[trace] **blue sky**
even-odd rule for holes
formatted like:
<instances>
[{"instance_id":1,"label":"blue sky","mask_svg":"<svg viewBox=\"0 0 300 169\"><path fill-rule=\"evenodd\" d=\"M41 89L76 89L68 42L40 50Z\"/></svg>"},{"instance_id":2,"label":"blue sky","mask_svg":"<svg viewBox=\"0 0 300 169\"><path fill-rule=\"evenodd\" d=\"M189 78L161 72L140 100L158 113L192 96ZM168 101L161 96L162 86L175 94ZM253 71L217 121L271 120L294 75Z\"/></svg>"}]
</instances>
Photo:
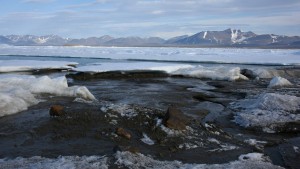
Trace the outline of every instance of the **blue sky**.
<instances>
[{"instance_id":1,"label":"blue sky","mask_svg":"<svg viewBox=\"0 0 300 169\"><path fill-rule=\"evenodd\" d=\"M300 0L0 0L1 4L0 9L0 34L4 35L15 34L22 34L44 35L53 34L65 37L77 38L95 36L110 35L115 37L134 36L148 37L155 36L166 38L187 34L193 34L201 31L212 30L223 30L229 28L240 29L244 31L253 31L258 34L269 33L284 35L300 35Z\"/></svg>"}]
</instances>

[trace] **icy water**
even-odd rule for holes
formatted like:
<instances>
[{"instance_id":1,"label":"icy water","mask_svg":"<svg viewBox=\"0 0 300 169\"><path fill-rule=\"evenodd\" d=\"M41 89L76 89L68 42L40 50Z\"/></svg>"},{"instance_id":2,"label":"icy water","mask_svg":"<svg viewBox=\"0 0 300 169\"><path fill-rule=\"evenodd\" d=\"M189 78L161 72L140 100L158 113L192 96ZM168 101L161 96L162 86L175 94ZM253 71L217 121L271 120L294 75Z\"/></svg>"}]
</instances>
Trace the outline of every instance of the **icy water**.
<instances>
[{"instance_id":1,"label":"icy water","mask_svg":"<svg viewBox=\"0 0 300 169\"><path fill-rule=\"evenodd\" d=\"M50 166L56 168L200 168L299 168L300 146L300 89L299 50L241 49L200 49L178 48L122 48L70 47L22 47L0 46L0 88L0 168L44 168ZM177 130L166 127L162 121L169 106L174 106L181 110L189 119L185 130ZM57 117L50 117L49 112L50 106L59 104L65 107L65 115ZM115 131L119 126L131 133L131 140L117 135Z\"/></svg>"}]
</instances>

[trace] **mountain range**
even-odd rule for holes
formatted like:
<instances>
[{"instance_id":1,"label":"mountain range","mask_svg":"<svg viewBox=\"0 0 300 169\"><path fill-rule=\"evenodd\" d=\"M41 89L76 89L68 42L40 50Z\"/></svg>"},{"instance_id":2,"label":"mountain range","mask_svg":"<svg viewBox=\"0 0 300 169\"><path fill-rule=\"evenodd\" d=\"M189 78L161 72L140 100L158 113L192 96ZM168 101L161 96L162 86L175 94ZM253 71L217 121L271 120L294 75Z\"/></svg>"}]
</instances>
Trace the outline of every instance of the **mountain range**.
<instances>
[{"instance_id":1,"label":"mountain range","mask_svg":"<svg viewBox=\"0 0 300 169\"><path fill-rule=\"evenodd\" d=\"M190 36L186 35L179 36L168 39L163 39L159 37L151 37L147 38L135 37L127 37L115 38L107 35L99 37L93 37L77 39L67 38L63 38L59 36L55 35L38 36L30 35L12 35L0 36L0 44L3 44L19 46L75 46L79 45L88 46L167 46L190 47L252 47L275 48L300 48L300 36L289 36L270 34L263 34L259 35L252 32L242 32L241 30L231 29L227 29L223 31L203 31Z\"/></svg>"}]
</instances>

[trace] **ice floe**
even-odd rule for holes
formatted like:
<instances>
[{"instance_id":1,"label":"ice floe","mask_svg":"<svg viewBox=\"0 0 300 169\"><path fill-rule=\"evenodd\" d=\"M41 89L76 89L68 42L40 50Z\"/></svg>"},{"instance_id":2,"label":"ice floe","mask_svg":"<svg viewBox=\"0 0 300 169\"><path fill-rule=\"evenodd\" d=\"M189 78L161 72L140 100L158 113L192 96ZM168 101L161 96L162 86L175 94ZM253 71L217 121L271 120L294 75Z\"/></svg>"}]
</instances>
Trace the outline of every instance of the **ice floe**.
<instances>
[{"instance_id":1,"label":"ice floe","mask_svg":"<svg viewBox=\"0 0 300 169\"><path fill-rule=\"evenodd\" d=\"M71 69L79 63L74 62L60 61L46 61L28 60L0 60L0 72L8 72L27 71L35 70L48 69Z\"/></svg>"},{"instance_id":2,"label":"ice floe","mask_svg":"<svg viewBox=\"0 0 300 169\"><path fill-rule=\"evenodd\" d=\"M240 125L244 127L257 127L261 128L266 132L276 132L276 128L291 122L296 122L300 120L300 114L296 112L300 110L300 97L292 96L288 95L284 95L273 93L265 93L259 95L254 98L250 99L246 99L233 104L233 107L239 109L235 116L234 121Z\"/></svg>"},{"instance_id":3,"label":"ice floe","mask_svg":"<svg viewBox=\"0 0 300 169\"><path fill-rule=\"evenodd\" d=\"M68 87L67 80L63 75L63 77L51 78L47 76L37 77L25 75L17 75L19 76L11 75L1 76L0 83L0 117L6 115L13 114L25 110L30 106L34 105L42 101L40 98L42 94L47 94L55 96L59 96L76 97L81 98L87 100L95 100L95 98L89 91L86 87L82 86L76 86Z\"/></svg>"},{"instance_id":4,"label":"ice floe","mask_svg":"<svg viewBox=\"0 0 300 169\"><path fill-rule=\"evenodd\" d=\"M291 86L292 86L292 83L286 79L281 77L274 77L270 82L268 86L268 88L280 87Z\"/></svg>"}]
</instances>

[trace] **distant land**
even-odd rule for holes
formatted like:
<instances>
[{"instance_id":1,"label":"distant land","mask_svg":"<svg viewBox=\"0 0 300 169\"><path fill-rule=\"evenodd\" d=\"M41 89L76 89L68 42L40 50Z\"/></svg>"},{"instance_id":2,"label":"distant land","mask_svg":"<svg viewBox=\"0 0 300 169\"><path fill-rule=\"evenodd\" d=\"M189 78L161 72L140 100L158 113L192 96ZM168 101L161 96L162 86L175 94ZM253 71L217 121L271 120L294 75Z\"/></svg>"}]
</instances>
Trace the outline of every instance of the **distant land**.
<instances>
[{"instance_id":1,"label":"distant land","mask_svg":"<svg viewBox=\"0 0 300 169\"><path fill-rule=\"evenodd\" d=\"M32 35L0 35L0 44L4 44L18 46L108 46L131 47L238 47L261 48L300 48L300 36L290 36L270 34L264 34L258 35L251 31L247 32L242 32L241 30L231 29L227 29L223 31L203 31L190 36L186 35L179 36L168 39L164 39L159 37L151 37L147 38L135 37L126 37L116 38L106 35L99 37L91 37L78 39L68 38L63 38L59 36L55 35L38 36Z\"/></svg>"}]
</instances>

